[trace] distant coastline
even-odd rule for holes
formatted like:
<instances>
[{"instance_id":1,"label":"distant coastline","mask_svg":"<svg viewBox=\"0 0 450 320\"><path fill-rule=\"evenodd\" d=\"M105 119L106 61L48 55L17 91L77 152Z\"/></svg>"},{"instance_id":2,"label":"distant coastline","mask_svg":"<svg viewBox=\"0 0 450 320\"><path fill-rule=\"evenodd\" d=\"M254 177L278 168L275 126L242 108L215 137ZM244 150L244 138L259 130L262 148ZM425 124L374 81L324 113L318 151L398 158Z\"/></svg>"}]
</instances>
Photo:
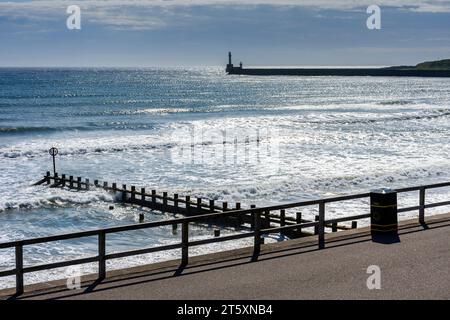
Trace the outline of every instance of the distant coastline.
<instances>
[{"instance_id":1,"label":"distant coastline","mask_svg":"<svg viewBox=\"0 0 450 320\"><path fill-rule=\"evenodd\" d=\"M450 59L436 61L432 61L420 63L415 66L396 66L376 68L244 68L242 62L238 66L234 66L232 61L231 51L229 54L229 62L226 67L226 72L231 75L275 76L283 75L298 76L373 76L396 77L450 77Z\"/></svg>"}]
</instances>

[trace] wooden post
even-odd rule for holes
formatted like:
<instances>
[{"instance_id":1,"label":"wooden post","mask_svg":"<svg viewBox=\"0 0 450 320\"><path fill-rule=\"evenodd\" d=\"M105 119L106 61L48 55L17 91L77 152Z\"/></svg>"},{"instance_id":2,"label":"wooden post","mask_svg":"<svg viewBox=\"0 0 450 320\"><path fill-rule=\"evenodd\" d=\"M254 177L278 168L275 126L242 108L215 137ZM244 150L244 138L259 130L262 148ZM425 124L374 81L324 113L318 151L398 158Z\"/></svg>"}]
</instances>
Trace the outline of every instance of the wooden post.
<instances>
[{"instance_id":1,"label":"wooden post","mask_svg":"<svg viewBox=\"0 0 450 320\"><path fill-rule=\"evenodd\" d=\"M48 170L46 173L46 183L49 184L51 183L50 178L50 173Z\"/></svg>"},{"instance_id":2,"label":"wooden post","mask_svg":"<svg viewBox=\"0 0 450 320\"><path fill-rule=\"evenodd\" d=\"M215 207L215 201L213 200L209 200L209 208L211 213L215 211L214 205Z\"/></svg>"},{"instance_id":3,"label":"wooden post","mask_svg":"<svg viewBox=\"0 0 450 320\"><path fill-rule=\"evenodd\" d=\"M97 187L99 186L99 181L98 180L94 180L94 186Z\"/></svg>"},{"instance_id":4,"label":"wooden post","mask_svg":"<svg viewBox=\"0 0 450 320\"><path fill-rule=\"evenodd\" d=\"M108 182L103 182L103 188L105 191L108 187Z\"/></svg>"},{"instance_id":5,"label":"wooden post","mask_svg":"<svg viewBox=\"0 0 450 320\"><path fill-rule=\"evenodd\" d=\"M16 271L15 269L16 277L16 293L17 295L21 295L24 291L23 269L23 246L19 244L15 246L15 257Z\"/></svg>"},{"instance_id":6,"label":"wooden post","mask_svg":"<svg viewBox=\"0 0 450 320\"><path fill-rule=\"evenodd\" d=\"M186 265L188 264L189 256L189 223L187 222L183 222L182 225L182 265Z\"/></svg>"},{"instance_id":7,"label":"wooden post","mask_svg":"<svg viewBox=\"0 0 450 320\"><path fill-rule=\"evenodd\" d=\"M146 189L145 188L141 188L141 201L144 202L145 201L145 197Z\"/></svg>"},{"instance_id":8,"label":"wooden post","mask_svg":"<svg viewBox=\"0 0 450 320\"><path fill-rule=\"evenodd\" d=\"M333 222L332 225L332 232L337 232L337 228L338 226L337 222Z\"/></svg>"},{"instance_id":9,"label":"wooden post","mask_svg":"<svg viewBox=\"0 0 450 320\"><path fill-rule=\"evenodd\" d=\"M302 222L302 214L301 212L297 212L296 215L296 224L301 224ZM297 232L298 236L301 236L302 232L302 228L300 225L297 229Z\"/></svg>"},{"instance_id":10,"label":"wooden post","mask_svg":"<svg viewBox=\"0 0 450 320\"><path fill-rule=\"evenodd\" d=\"M264 227L266 228L270 228L270 212L271 211L267 210L265 212L265 220Z\"/></svg>"},{"instance_id":11,"label":"wooden post","mask_svg":"<svg viewBox=\"0 0 450 320\"><path fill-rule=\"evenodd\" d=\"M172 224L172 234L174 235L178 234L177 233L178 224Z\"/></svg>"},{"instance_id":12,"label":"wooden post","mask_svg":"<svg viewBox=\"0 0 450 320\"><path fill-rule=\"evenodd\" d=\"M106 235L104 231L100 231L98 235L98 251L99 255L98 257L99 261L98 270L98 278L101 280L105 279L106 275L106 258L105 260L106 252Z\"/></svg>"},{"instance_id":13,"label":"wooden post","mask_svg":"<svg viewBox=\"0 0 450 320\"><path fill-rule=\"evenodd\" d=\"M356 229L357 227L357 221L352 221L351 226L352 229Z\"/></svg>"},{"instance_id":14,"label":"wooden post","mask_svg":"<svg viewBox=\"0 0 450 320\"><path fill-rule=\"evenodd\" d=\"M73 185L74 181L72 180L74 180L73 176L70 176L69 179L69 188L73 188Z\"/></svg>"},{"instance_id":15,"label":"wooden post","mask_svg":"<svg viewBox=\"0 0 450 320\"><path fill-rule=\"evenodd\" d=\"M227 202L223 202L222 205L222 210L223 212L227 211L228 203Z\"/></svg>"},{"instance_id":16,"label":"wooden post","mask_svg":"<svg viewBox=\"0 0 450 320\"><path fill-rule=\"evenodd\" d=\"M151 192L152 196L151 195L152 199L152 203L155 204L156 202L156 190L152 190Z\"/></svg>"},{"instance_id":17,"label":"wooden post","mask_svg":"<svg viewBox=\"0 0 450 320\"><path fill-rule=\"evenodd\" d=\"M202 206L202 198L197 198L197 208L199 211L200 214L200 211L202 208L201 204Z\"/></svg>"},{"instance_id":18,"label":"wooden post","mask_svg":"<svg viewBox=\"0 0 450 320\"><path fill-rule=\"evenodd\" d=\"M125 202L127 198L127 189L126 191L127 186L125 185L126 184L122 185L122 202Z\"/></svg>"},{"instance_id":19,"label":"wooden post","mask_svg":"<svg viewBox=\"0 0 450 320\"><path fill-rule=\"evenodd\" d=\"M163 192L163 205L166 206L167 206L167 202L168 204L167 200L168 194L167 192Z\"/></svg>"},{"instance_id":20,"label":"wooden post","mask_svg":"<svg viewBox=\"0 0 450 320\"><path fill-rule=\"evenodd\" d=\"M77 189L80 190L81 190L81 177L77 177Z\"/></svg>"},{"instance_id":21,"label":"wooden post","mask_svg":"<svg viewBox=\"0 0 450 320\"><path fill-rule=\"evenodd\" d=\"M143 213L140 213L139 216L139 221L140 223L144 222L145 218L145 217Z\"/></svg>"},{"instance_id":22,"label":"wooden post","mask_svg":"<svg viewBox=\"0 0 450 320\"><path fill-rule=\"evenodd\" d=\"M321 249L325 247L325 201L324 203L323 201L319 203L319 236L318 234L319 242L319 249Z\"/></svg>"},{"instance_id":23,"label":"wooden post","mask_svg":"<svg viewBox=\"0 0 450 320\"><path fill-rule=\"evenodd\" d=\"M254 221L254 255L258 255L260 254L261 240L261 212L259 211L254 213L255 220Z\"/></svg>"},{"instance_id":24,"label":"wooden post","mask_svg":"<svg viewBox=\"0 0 450 320\"><path fill-rule=\"evenodd\" d=\"M185 196L185 199L186 203L185 203L187 215L188 214L190 213L190 196Z\"/></svg>"},{"instance_id":25,"label":"wooden post","mask_svg":"<svg viewBox=\"0 0 450 320\"><path fill-rule=\"evenodd\" d=\"M86 190L89 190L90 188L90 180L89 179L85 179L85 184Z\"/></svg>"},{"instance_id":26,"label":"wooden post","mask_svg":"<svg viewBox=\"0 0 450 320\"><path fill-rule=\"evenodd\" d=\"M136 188L135 186L131 186L131 200L135 200L136 192Z\"/></svg>"},{"instance_id":27,"label":"wooden post","mask_svg":"<svg viewBox=\"0 0 450 320\"><path fill-rule=\"evenodd\" d=\"M238 227L239 225L240 227L243 223L243 216L244 215L240 214L236 216L237 220ZM241 210L241 203L237 202L235 206L236 208L234 209L238 210Z\"/></svg>"},{"instance_id":28,"label":"wooden post","mask_svg":"<svg viewBox=\"0 0 450 320\"><path fill-rule=\"evenodd\" d=\"M173 198L174 196L174 207L177 208L178 208L179 203L178 205L178 199L179 195L178 194L174 194Z\"/></svg>"},{"instance_id":29,"label":"wooden post","mask_svg":"<svg viewBox=\"0 0 450 320\"><path fill-rule=\"evenodd\" d=\"M118 184L114 183L112 185L113 192L115 193L117 190L117 185Z\"/></svg>"},{"instance_id":30,"label":"wooden post","mask_svg":"<svg viewBox=\"0 0 450 320\"><path fill-rule=\"evenodd\" d=\"M64 187L66 184L66 175L64 174L63 173L61 178L62 180L62 186Z\"/></svg>"},{"instance_id":31,"label":"wooden post","mask_svg":"<svg viewBox=\"0 0 450 320\"><path fill-rule=\"evenodd\" d=\"M286 225L286 219L285 221L286 216L285 213L285 209L281 209L280 212L280 227L282 227Z\"/></svg>"},{"instance_id":32,"label":"wooden post","mask_svg":"<svg viewBox=\"0 0 450 320\"><path fill-rule=\"evenodd\" d=\"M419 214L419 223L421 224L425 224L425 197L426 189L423 187L422 187L419 192L419 207L420 205Z\"/></svg>"},{"instance_id":33,"label":"wooden post","mask_svg":"<svg viewBox=\"0 0 450 320\"><path fill-rule=\"evenodd\" d=\"M220 229L214 229L214 237L220 237Z\"/></svg>"}]
</instances>

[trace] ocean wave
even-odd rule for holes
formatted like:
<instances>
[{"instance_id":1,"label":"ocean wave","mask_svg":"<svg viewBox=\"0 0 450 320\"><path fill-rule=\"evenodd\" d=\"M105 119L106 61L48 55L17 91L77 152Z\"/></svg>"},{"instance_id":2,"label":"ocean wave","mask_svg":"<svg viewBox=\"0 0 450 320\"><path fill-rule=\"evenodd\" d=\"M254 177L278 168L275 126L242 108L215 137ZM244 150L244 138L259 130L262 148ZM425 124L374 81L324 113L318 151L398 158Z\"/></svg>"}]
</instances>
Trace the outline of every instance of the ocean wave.
<instances>
[{"instance_id":1,"label":"ocean wave","mask_svg":"<svg viewBox=\"0 0 450 320\"><path fill-rule=\"evenodd\" d=\"M0 133L19 133L38 132L43 132L62 131L63 129L64 128L42 126L44 127L0 127Z\"/></svg>"},{"instance_id":2,"label":"ocean wave","mask_svg":"<svg viewBox=\"0 0 450 320\"><path fill-rule=\"evenodd\" d=\"M97 123L88 123L84 126L59 126L55 127L43 126L33 126L27 127L23 126L11 127L0 127L0 134L14 134L37 133L44 133L67 132L75 132L79 131L86 132L90 131L109 130L135 130L154 129L154 125L146 123L132 123L124 121L109 121L111 122Z\"/></svg>"},{"instance_id":3,"label":"ocean wave","mask_svg":"<svg viewBox=\"0 0 450 320\"><path fill-rule=\"evenodd\" d=\"M450 109L439 109L428 112L423 112L419 113L395 115L391 116L370 117L366 117L356 118L353 115L351 119L346 117L342 119L327 118L318 120L301 119L292 121L299 123L322 124L360 124L377 123L398 122L405 121L424 120L428 120L440 118L449 117L450 115Z\"/></svg>"},{"instance_id":4,"label":"ocean wave","mask_svg":"<svg viewBox=\"0 0 450 320\"><path fill-rule=\"evenodd\" d=\"M95 203L102 202L114 202L113 196L101 191L93 191L82 194L71 192L65 195L61 194L55 195L56 194L36 195L30 195L30 197L26 199L0 202L0 213L5 211L14 210L32 210L44 208L65 208L82 205L85 206ZM63 190L64 194L65 190Z\"/></svg>"},{"instance_id":5,"label":"ocean wave","mask_svg":"<svg viewBox=\"0 0 450 320\"><path fill-rule=\"evenodd\" d=\"M416 103L414 101L406 100L388 100L390 101L386 101L378 102L379 105L405 105L412 104Z\"/></svg>"}]
</instances>

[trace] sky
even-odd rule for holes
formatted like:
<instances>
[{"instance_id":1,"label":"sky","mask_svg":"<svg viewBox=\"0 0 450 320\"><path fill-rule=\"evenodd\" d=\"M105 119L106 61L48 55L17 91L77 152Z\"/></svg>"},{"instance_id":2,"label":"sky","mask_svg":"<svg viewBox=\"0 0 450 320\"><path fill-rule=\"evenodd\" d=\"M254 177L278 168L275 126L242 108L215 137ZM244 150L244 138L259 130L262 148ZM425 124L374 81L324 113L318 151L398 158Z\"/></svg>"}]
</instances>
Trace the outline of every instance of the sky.
<instances>
[{"instance_id":1,"label":"sky","mask_svg":"<svg viewBox=\"0 0 450 320\"><path fill-rule=\"evenodd\" d=\"M236 65L241 60L245 65L362 66L410 65L429 60L450 58L450 0L369 0L176 0L40 0L0 1L0 66L7 67L21 66L34 67L130 67L207 66L225 65L227 61L227 52L232 50ZM381 30L371 30L367 28L366 22L370 15L366 11L369 5L378 5L381 10ZM69 30L66 25L69 15L66 11L71 4L81 8L81 30Z\"/></svg>"}]
</instances>

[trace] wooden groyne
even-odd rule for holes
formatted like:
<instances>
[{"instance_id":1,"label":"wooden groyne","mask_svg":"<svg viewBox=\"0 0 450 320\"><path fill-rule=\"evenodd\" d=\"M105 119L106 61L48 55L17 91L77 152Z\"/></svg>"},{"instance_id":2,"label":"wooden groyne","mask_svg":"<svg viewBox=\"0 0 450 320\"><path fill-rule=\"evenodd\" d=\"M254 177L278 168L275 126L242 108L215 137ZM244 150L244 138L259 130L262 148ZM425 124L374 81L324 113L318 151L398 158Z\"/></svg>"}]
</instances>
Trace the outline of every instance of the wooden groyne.
<instances>
[{"instance_id":1,"label":"wooden groyne","mask_svg":"<svg viewBox=\"0 0 450 320\"><path fill-rule=\"evenodd\" d=\"M45 176L33 185L47 185L51 188L65 188L80 191L87 191L93 188L100 188L113 194L117 202L126 204L135 205L164 213L177 214L188 217L231 211L238 211L243 209L240 202L230 204L224 201L220 202L210 199L205 199L188 195L181 196L176 193L169 195L169 192L158 192L154 189L138 188L133 185L129 186L125 184L120 185L103 181L89 179L70 175L54 173L52 176L48 171ZM270 228L274 226L278 226L283 227L297 224L313 222L314 221L303 219L301 212L296 212L295 217L287 216L285 209L280 209L277 213L263 212L261 222L263 228ZM234 216L226 216L222 218L214 218L215 223L231 226L242 229L255 230L254 215L250 214ZM296 230L290 230L281 231L283 235L290 238L296 238L313 234L300 228ZM357 222L352 220L351 227L340 225L336 222L324 226L332 232L335 232L357 227ZM145 217L142 213L139 220L143 222ZM252 204L249 209L254 209L258 207ZM319 221L319 216L315 216L315 221ZM203 222L210 223L209 219L205 219ZM314 234L318 232L316 227Z\"/></svg>"}]
</instances>

